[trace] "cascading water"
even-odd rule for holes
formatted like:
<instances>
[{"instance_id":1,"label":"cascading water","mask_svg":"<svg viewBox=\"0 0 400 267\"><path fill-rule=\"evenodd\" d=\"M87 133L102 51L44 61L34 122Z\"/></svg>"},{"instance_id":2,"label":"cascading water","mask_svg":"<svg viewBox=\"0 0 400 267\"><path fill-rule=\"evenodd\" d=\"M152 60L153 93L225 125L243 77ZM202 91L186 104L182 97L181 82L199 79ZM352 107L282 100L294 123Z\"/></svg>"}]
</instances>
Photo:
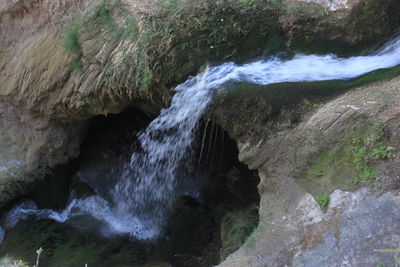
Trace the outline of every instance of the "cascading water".
<instances>
[{"instance_id":1,"label":"cascading water","mask_svg":"<svg viewBox=\"0 0 400 267\"><path fill-rule=\"evenodd\" d=\"M39 210L33 202L26 202L12 209L6 217L6 225L13 226L19 219L23 219L30 215L35 215L40 218L50 218L60 222L64 222L76 216L83 215L90 215L101 222L103 226L103 233L107 235L123 233L128 234L138 239L157 239L165 224L175 199L180 168L191 147L199 120L212 99L215 89L229 82L245 82L263 85L282 82L299 82L347 79L356 77L378 69L394 67L400 63L400 37L384 45L383 49L369 56L350 57L346 59L337 57L333 55L320 56L310 55L296 55L293 59L283 60L276 57L242 65L227 63L214 67L208 67L203 73L191 78L174 89L175 93L170 108L162 110L160 115L143 131L138 136L140 150L132 152L131 161L122 167L122 174L116 186L110 191L112 201L108 201L98 196L94 196L83 199L72 199L66 209L61 212L50 210Z\"/></svg>"}]
</instances>

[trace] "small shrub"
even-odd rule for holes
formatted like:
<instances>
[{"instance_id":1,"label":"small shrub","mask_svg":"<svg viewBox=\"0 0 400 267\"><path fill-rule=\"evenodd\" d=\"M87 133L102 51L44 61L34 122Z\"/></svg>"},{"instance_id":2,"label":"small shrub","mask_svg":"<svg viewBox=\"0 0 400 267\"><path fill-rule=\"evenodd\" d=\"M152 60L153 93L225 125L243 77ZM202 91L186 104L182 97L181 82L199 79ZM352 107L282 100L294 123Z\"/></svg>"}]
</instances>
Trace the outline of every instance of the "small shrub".
<instances>
[{"instance_id":1,"label":"small shrub","mask_svg":"<svg viewBox=\"0 0 400 267\"><path fill-rule=\"evenodd\" d=\"M111 3L110 3L106 1L102 1L99 5L95 6L95 7L92 14L89 18L89 20L97 24L108 24L113 23L114 20L113 20L111 12L112 8Z\"/></svg>"},{"instance_id":2,"label":"small shrub","mask_svg":"<svg viewBox=\"0 0 400 267\"><path fill-rule=\"evenodd\" d=\"M318 194L317 201L320 206L322 210L326 210L328 206L329 202L329 195L327 193L323 193L319 195Z\"/></svg>"}]
</instances>

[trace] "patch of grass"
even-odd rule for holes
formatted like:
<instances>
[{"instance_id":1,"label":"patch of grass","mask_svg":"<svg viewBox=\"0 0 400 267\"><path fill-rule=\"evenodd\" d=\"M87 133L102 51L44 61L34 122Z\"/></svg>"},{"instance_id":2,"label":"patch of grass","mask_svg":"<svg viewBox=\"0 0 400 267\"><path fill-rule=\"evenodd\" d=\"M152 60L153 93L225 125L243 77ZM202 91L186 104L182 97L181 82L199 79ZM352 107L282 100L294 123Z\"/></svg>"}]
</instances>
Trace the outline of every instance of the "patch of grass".
<instances>
[{"instance_id":1,"label":"patch of grass","mask_svg":"<svg viewBox=\"0 0 400 267\"><path fill-rule=\"evenodd\" d=\"M65 50L69 53L77 55L79 55L81 51L81 48L79 42L79 26L77 25L72 25L66 30L65 37L63 42L63 46Z\"/></svg>"},{"instance_id":2,"label":"patch of grass","mask_svg":"<svg viewBox=\"0 0 400 267\"><path fill-rule=\"evenodd\" d=\"M122 38L125 39L133 41L138 39L139 35L139 27L138 23L135 18L129 15L130 14L125 14L124 17L124 22L122 25L123 29L122 30Z\"/></svg>"},{"instance_id":3,"label":"patch of grass","mask_svg":"<svg viewBox=\"0 0 400 267\"><path fill-rule=\"evenodd\" d=\"M327 193L323 193L319 195L318 195L316 199L317 203L319 204L322 210L326 210L328 206L329 202L329 195Z\"/></svg>"},{"instance_id":4,"label":"patch of grass","mask_svg":"<svg viewBox=\"0 0 400 267\"><path fill-rule=\"evenodd\" d=\"M107 1L102 1L97 5L95 6L91 13L91 14L88 19L89 20L93 23L102 25L104 24L108 24L110 25L115 23L115 22L112 16L112 9L116 2L112 3L111 3Z\"/></svg>"},{"instance_id":5,"label":"patch of grass","mask_svg":"<svg viewBox=\"0 0 400 267\"><path fill-rule=\"evenodd\" d=\"M76 71L81 71L83 67L83 65L80 59L79 58L76 58L72 59L72 60L70 64L71 68Z\"/></svg>"},{"instance_id":6,"label":"patch of grass","mask_svg":"<svg viewBox=\"0 0 400 267\"><path fill-rule=\"evenodd\" d=\"M81 18L75 20L69 25L67 25L65 35L63 42L63 47L67 52L76 56L71 62L70 66L74 70L81 70L83 67L82 61L78 58L82 53L81 47L79 39L82 34L87 34L92 32L97 34L101 32L105 39L113 39L118 38L123 33L126 38L133 38L137 35L138 29L136 22L133 18L129 17L124 14L124 22L122 27L125 30L121 30L118 26L112 15L112 9L117 6L118 1L110 3L110 2L103 0L96 5L87 13Z\"/></svg>"}]
</instances>

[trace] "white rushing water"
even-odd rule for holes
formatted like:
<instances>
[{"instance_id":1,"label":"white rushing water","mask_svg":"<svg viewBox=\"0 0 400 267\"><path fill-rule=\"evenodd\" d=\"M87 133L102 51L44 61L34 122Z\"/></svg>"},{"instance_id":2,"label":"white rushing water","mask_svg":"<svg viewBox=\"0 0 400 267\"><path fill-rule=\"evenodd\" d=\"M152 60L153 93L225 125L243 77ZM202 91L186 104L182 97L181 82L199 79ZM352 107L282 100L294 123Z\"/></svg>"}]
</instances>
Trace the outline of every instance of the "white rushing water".
<instances>
[{"instance_id":1,"label":"white rushing water","mask_svg":"<svg viewBox=\"0 0 400 267\"><path fill-rule=\"evenodd\" d=\"M102 230L105 235L128 234L137 239L155 239L163 229L175 199L177 179L179 175L180 167L194 139L197 124L203 113L212 100L214 89L229 82L244 82L262 85L283 82L299 82L347 79L356 77L378 69L394 67L400 63L400 38L388 42L380 51L368 56L362 56L347 58L339 58L334 55L317 56L300 54L289 60L283 60L276 57L242 65L238 65L232 62L213 67L208 67L205 71L173 89L176 93L169 108L162 110L160 115L143 131L138 136L140 147L139 151L133 151L131 161L123 167L123 173L115 187L110 190L111 202L94 195L84 199L72 199L65 211L39 210L33 202L26 202L16 207L9 212L5 220L8 227L15 225L18 220L26 218L31 215L35 215L40 218L49 218L61 222L65 222L76 216L90 215L99 221L103 226Z\"/></svg>"}]
</instances>

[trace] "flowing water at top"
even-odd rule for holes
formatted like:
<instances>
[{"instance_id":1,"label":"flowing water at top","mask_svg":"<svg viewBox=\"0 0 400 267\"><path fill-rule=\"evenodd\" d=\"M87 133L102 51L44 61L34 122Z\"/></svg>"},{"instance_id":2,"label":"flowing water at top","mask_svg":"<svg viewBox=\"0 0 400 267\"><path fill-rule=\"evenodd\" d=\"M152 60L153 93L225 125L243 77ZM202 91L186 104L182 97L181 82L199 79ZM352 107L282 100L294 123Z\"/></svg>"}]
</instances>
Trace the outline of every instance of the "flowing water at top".
<instances>
[{"instance_id":1,"label":"flowing water at top","mask_svg":"<svg viewBox=\"0 0 400 267\"><path fill-rule=\"evenodd\" d=\"M378 69L394 67L400 63L400 38L387 43L381 50L371 55L346 58L339 58L334 55L317 56L300 54L289 60L283 60L277 57L257 61L249 64L239 65L232 62L213 67L209 67L203 72L173 89L176 93L169 108L163 109L158 117L144 130L138 136L140 148L132 153L130 162L122 166L122 174L114 188L110 190L111 200L106 200L98 196L94 196L83 199L72 199L66 209L60 212L52 210L39 210L33 202L26 202L11 210L6 218L6 224L11 227L20 219L24 219L31 215L35 215L40 218L50 218L63 223L75 216L90 215L101 222L103 235L128 234L138 239L145 239L150 240L158 237L166 223L177 193L177 180L186 175L182 171L181 165L185 162L195 137L196 127L200 118L212 99L215 89L229 82L244 82L262 85L283 82L301 82L346 79L353 78Z\"/></svg>"}]
</instances>

